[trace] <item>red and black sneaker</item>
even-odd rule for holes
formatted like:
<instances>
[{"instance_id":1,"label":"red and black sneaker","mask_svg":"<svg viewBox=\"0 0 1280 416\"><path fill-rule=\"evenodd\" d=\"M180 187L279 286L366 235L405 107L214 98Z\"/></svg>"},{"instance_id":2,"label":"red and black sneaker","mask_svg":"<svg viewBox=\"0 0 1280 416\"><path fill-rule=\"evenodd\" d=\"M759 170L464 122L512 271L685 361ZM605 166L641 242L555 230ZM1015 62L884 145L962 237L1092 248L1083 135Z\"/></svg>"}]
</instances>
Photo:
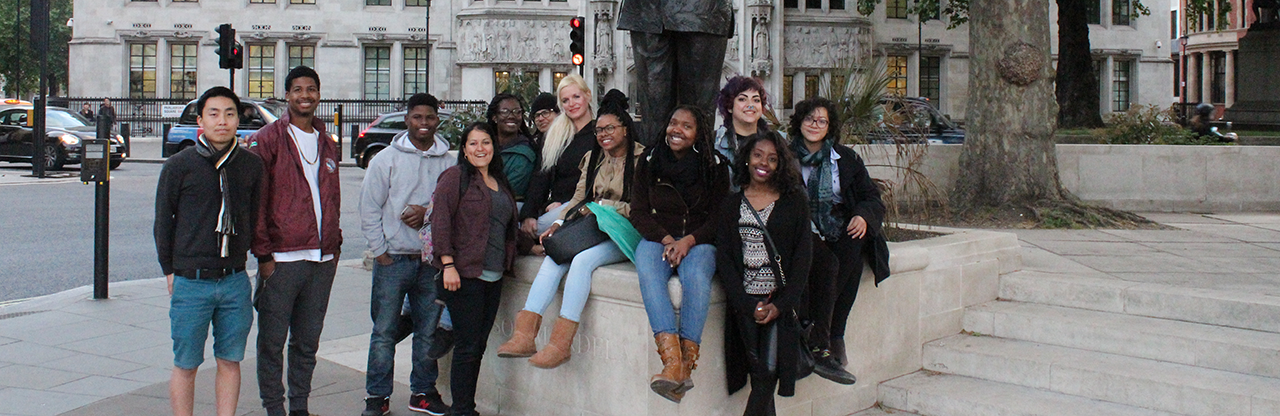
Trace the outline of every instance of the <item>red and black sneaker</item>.
<instances>
[{"instance_id":1,"label":"red and black sneaker","mask_svg":"<svg viewBox=\"0 0 1280 416\"><path fill-rule=\"evenodd\" d=\"M432 393L428 394L422 393L417 393L412 395L408 406L409 410L417 412L425 413L436 416L442 416L449 412L449 407L443 401L441 396L437 393Z\"/></svg>"},{"instance_id":2,"label":"red and black sneaker","mask_svg":"<svg viewBox=\"0 0 1280 416\"><path fill-rule=\"evenodd\" d=\"M366 409L362 412L361 416L380 416L387 415L390 411L390 402L389 397L368 397L365 399L366 405Z\"/></svg>"}]
</instances>

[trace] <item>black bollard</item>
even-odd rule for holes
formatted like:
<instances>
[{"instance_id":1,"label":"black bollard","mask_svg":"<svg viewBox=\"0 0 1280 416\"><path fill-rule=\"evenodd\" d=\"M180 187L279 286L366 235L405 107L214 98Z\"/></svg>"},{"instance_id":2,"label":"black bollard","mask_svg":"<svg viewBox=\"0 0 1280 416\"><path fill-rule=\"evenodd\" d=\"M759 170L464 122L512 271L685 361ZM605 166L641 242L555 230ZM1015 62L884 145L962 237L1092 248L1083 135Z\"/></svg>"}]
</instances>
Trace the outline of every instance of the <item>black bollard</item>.
<instances>
[{"instance_id":1,"label":"black bollard","mask_svg":"<svg viewBox=\"0 0 1280 416\"><path fill-rule=\"evenodd\" d=\"M165 145L167 142L167 138L172 127L172 123L163 123L162 126L161 149L162 155L164 158L170 155L164 154L166 146Z\"/></svg>"},{"instance_id":2,"label":"black bollard","mask_svg":"<svg viewBox=\"0 0 1280 416\"><path fill-rule=\"evenodd\" d=\"M125 156L128 156L131 149L131 138L130 123L121 123L122 137L125 149ZM108 137L103 137L109 140L111 139L110 135L106 136Z\"/></svg>"}]
</instances>

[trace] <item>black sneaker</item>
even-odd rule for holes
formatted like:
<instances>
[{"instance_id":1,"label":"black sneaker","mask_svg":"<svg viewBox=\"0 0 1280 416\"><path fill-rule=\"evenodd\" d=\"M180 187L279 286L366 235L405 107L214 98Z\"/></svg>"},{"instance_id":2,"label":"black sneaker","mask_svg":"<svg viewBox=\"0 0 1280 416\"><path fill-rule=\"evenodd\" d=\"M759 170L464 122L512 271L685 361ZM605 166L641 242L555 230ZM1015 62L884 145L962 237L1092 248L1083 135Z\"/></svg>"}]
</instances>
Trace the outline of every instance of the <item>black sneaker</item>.
<instances>
[{"instance_id":1,"label":"black sneaker","mask_svg":"<svg viewBox=\"0 0 1280 416\"><path fill-rule=\"evenodd\" d=\"M436 416L442 416L449 412L449 407L443 401L441 396L437 393L426 394L422 393L412 394L408 407L410 411L425 413Z\"/></svg>"},{"instance_id":2,"label":"black sneaker","mask_svg":"<svg viewBox=\"0 0 1280 416\"><path fill-rule=\"evenodd\" d=\"M288 416L315 416L312 414L308 412L310 411L306 410L293 410L288 413Z\"/></svg>"},{"instance_id":3,"label":"black sneaker","mask_svg":"<svg viewBox=\"0 0 1280 416\"><path fill-rule=\"evenodd\" d=\"M454 345L454 338L453 331L442 328L436 328L434 332L433 339L427 353L427 358L434 360L438 360L447 355Z\"/></svg>"},{"instance_id":4,"label":"black sneaker","mask_svg":"<svg viewBox=\"0 0 1280 416\"><path fill-rule=\"evenodd\" d=\"M389 397L368 397L365 399L366 405L366 409L362 412L361 416L382 416L388 414L390 411L390 404Z\"/></svg>"},{"instance_id":5,"label":"black sneaker","mask_svg":"<svg viewBox=\"0 0 1280 416\"><path fill-rule=\"evenodd\" d=\"M837 363L842 367L848 365L845 344L843 337L834 337L830 339L829 350L835 358Z\"/></svg>"},{"instance_id":6,"label":"black sneaker","mask_svg":"<svg viewBox=\"0 0 1280 416\"><path fill-rule=\"evenodd\" d=\"M814 367L813 372L824 378L837 383L847 385L851 385L856 383L856 377L841 367L829 350L822 350L814 354Z\"/></svg>"}]
</instances>

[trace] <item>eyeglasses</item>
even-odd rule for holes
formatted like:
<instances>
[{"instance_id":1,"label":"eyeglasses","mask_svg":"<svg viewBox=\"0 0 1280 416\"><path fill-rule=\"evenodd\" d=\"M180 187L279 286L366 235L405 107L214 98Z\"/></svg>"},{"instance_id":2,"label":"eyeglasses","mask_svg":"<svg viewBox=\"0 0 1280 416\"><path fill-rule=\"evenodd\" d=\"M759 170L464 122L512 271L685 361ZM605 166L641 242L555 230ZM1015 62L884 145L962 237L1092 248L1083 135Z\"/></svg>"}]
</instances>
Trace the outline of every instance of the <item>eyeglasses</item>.
<instances>
[{"instance_id":1,"label":"eyeglasses","mask_svg":"<svg viewBox=\"0 0 1280 416\"><path fill-rule=\"evenodd\" d=\"M539 111L534 114L534 118L553 117L558 114L556 111L549 109L545 109Z\"/></svg>"},{"instance_id":2,"label":"eyeglasses","mask_svg":"<svg viewBox=\"0 0 1280 416\"><path fill-rule=\"evenodd\" d=\"M829 123L829 120L820 118L806 117L802 120L806 124L812 125L816 127L823 128L827 127Z\"/></svg>"},{"instance_id":3,"label":"eyeglasses","mask_svg":"<svg viewBox=\"0 0 1280 416\"><path fill-rule=\"evenodd\" d=\"M616 125L611 125L603 127L597 127L594 132L598 135L611 135L615 132L617 128L624 127L619 124L614 124Z\"/></svg>"},{"instance_id":4,"label":"eyeglasses","mask_svg":"<svg viewBox=\"0 0 1280 416\"><path fill-rule=\"evenodd\" d=\"M505 109L499 109L496 111L496 115L504 117L516 115L522 115L523 111L520 109L503 108Z\"/></svg>"}]
</instances>

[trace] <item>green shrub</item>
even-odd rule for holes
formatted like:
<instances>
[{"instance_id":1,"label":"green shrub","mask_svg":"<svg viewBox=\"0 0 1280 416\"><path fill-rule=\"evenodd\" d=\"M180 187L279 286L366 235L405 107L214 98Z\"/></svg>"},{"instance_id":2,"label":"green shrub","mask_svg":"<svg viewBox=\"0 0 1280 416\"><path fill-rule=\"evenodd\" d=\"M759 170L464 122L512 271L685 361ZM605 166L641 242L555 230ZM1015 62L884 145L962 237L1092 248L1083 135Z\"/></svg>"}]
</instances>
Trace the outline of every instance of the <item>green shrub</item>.
<instances>
[{"instance_id":1,"label":"green shrub","mask_svg":"<svg viewBox=\"0 0 1280 416\"><path fill-rule=\"evenodd\" d=\"M1175 123L1176 115L1176 110L1173 106L1163 110L1154 105L1134 105L1127 111L1123 113L1113 113L1108 117L1107 126L1104 130L1105 142L1109 144L1153 144L1176 145L1210 145L1221 144L1216 140L1209 138L1201 138L1191 131Z\"/></svg>"}]
</instances>

